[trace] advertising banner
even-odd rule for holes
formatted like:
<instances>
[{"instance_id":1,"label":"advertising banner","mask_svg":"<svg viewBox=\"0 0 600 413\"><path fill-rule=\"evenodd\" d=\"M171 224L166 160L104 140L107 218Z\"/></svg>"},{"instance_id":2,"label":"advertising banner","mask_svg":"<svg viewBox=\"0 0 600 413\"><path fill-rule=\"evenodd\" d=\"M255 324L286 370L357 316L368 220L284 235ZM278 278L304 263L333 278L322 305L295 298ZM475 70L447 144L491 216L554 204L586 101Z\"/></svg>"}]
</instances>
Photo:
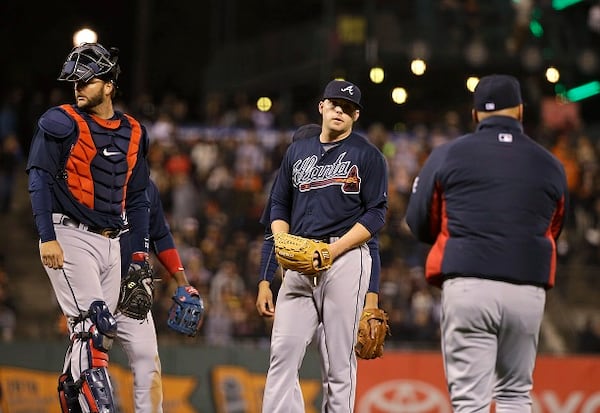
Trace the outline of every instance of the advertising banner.
<instances>
[{"instance_id":1,"label":"advertising banner","mask_svg":"<svg viewBox=\"0 0 600 413\"><path fill-rule=\"evenodd\" d=\"M210 349L173 346L162 353L164 413L260 413L268 361L268 349ZM445 382L441 353L428 352L387 351L383 358L367 361L359 359L355 413L452 413ZM533 413L600 413L600 357L556 356L543 355L538 357L534 376ZM58 371L49 371L46 366L15 366L4 358L0 363L0 413L60 413L57 392ZM307 413L318 413L321 409L322 393L318 356L314 350L308 353L299 377ZM116 354L120 362L110 363L110 374L120 413L134 413L132 375L123 359Z\"/></svg>"}]
</instances>

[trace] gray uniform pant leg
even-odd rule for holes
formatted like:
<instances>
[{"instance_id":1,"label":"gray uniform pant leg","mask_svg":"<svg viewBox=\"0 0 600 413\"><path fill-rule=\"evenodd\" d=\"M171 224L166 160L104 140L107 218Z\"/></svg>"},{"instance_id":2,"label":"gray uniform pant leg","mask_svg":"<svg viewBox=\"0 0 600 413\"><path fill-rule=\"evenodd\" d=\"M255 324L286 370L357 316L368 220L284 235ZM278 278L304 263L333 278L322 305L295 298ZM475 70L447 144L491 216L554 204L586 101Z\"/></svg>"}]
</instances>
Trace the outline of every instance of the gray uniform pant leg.
<instances>
[{"instance_id":1,"label":"gray uniform pant leg","mask_svg":"<svg viewBox=\"0 0 600 413\"><path fill-rule=\"evenodd\" d=\"M323 364L327 369L327 390L324 394L324 402L323 412L332 413L350 413L354 411L355 398L356 394L357 362L354 347L356 343L359 320L362 312L370 278L372 263L368 247L364 244L359 247L349 251L337 259L331 269L326 272L315 293L316 299L322 315L323 335L324 344L319 345L320 349L325 352Z\"/></svg>"},{"instance_id":2,"label":"gray uniform pant leg","mask_svg":"<svg viewBox=\"0 0 600 413\"><path fill-rule=\"evenodd\" d=\"M285 274L276 302L274 322L271 335L270 362L263 395L262 408L262 413L304 413L305 409L299 382L299 370L305 355L306 349L315 334L319 321L312 294L313 288L311 281L308 277L293 271L287 270Z\"/></svg>"},{"instance_id":3,"label":"gray uniform pant leg","mask_svg":"<svg viewBox=\"0 0 600 413\"><path fill-rule=\"evenodd\" d=\"M119 313L116 317L118 325L117 338L126 353L133 376L133 388L136 413L163 413L163 393L161 377L161 365L158 350L156 331L152 314L150 311L146 320L136 320Z\"/></svg>"},{"instance_id":4,"label":"gray uniform pant leg","mask_svg":"<svg viewBox=\"0 0 600 413\"><path fill-rule=\"evenodd\" d=\"M492 398L496 400L498 413L515 412L531 413L532 376L536 358L539 332L545 304L545 291L539 287L506 283L497 281L464 277L444 281L442 296L442 349L447 383L454 412L487 412Z\"/></svg>"},{"instance_id":5,"label":"gray uniform pant leg","mask_svg":"<svg viewBox=\"0 0 600 413\"><path fill-rule=\"evenodd\" d=\"M118 301L121 276L120 244L117 238L111 239L87 231L55 224L57 239L64 253L64 265L62 269L54 269L44 266L54 291L58 303L63 313L68 317L73 318L88 310L93 301L100 300L105 302L110 312L114 315ZM75 382L80 378L82 372L90 368L87 352L88 345L87 341L76 340L66 353L63 371L70 365L70 371ZM88 331L92 323L89 318L75 326L69 325L70 334ZM80 404L84 413L89 411L88 405L80 394ZM109 379L108 385L112 387Z\"/></svg>"}]
</instances>

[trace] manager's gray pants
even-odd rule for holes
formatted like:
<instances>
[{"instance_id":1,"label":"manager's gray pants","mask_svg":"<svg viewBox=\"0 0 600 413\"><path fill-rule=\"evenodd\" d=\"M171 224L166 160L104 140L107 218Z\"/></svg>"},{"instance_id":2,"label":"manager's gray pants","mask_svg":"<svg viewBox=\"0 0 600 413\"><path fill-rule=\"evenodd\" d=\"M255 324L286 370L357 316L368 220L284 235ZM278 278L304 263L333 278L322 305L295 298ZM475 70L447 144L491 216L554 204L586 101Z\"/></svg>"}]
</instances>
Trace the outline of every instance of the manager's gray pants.
<instances>
[{"instance_id":1,"label":"manager's gray pants","mask_svg":"<svg viewBox=\"0 0 600 413\"><path fill-rule=\"evenodd\" d=\"M539 287L475 278L464 277L446 280L443 285L442 296L442 318L441 322L442 344L445 372L453 410L458 413L488 412L491 399L496 400L496 413L530 413L532 403L530 394L533 384L532 376L536 358L539 333L545 305L545 290Z\"/></svg>"}]
</instances>

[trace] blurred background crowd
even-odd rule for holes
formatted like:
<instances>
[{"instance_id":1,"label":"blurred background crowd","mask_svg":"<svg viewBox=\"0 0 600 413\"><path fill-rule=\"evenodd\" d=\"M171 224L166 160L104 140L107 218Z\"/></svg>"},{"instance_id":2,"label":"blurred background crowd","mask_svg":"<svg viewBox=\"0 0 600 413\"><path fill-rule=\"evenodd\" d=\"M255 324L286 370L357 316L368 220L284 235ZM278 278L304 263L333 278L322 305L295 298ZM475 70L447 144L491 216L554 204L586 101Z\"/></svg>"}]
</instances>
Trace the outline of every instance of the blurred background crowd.
<instances>
[{"instance_id":1,"label":"blurred background crowd","mask_svg":"<svg viewBox=\"0 0 600 413\"><path fill-rule=\"evenodd\" d=\"M600 352L600 317L598 293L600 266L600 54L600 5L597 1L523 0L455 1L317 0L246 2L234 0L168 3L139 0L123 4L110 0L106 7L120 10L109 17L88 10L83 2L69 5L69 13L50 3L39 4L37 14L28 13L26 3L8 2L0 6L0 45L10 59L0 67L0 243L0 339L64 337L64 324L38 257L37 240L28 199L25 163L37 119L48 107L72 101L72 90L54 80L71 45L70 36L85 23L97 30L101 44L120 47L123 72L120 81L119 109L135 115L147 128L151 142L149 157L152 177L156 182L190 282L200 290L206 305L206 317L198 339L182 338L167 330L165 321L174 285L158 262L154 263L159 277L154 312L160 340L226 345L241 342L268 344L271 324L258 316L255 307L257 277L264 229L259 222L275 173L296 127L319 120L317 104L323 85L334 76L345 77L361 86L365 108L356 129L381 149L389 164L389 207L386 224L379 237L382 263L380 305L390 314L390 347L438 348L439 291L425 284L422 265L428 248L412 239L403 218L413 179L432 148L474 129L470 117L471 94L465 84L467 78L501 71L518 76L524 90L526 132L560 158L568 173L571 209L559 245L557 284L549 295L540 349L549 352ZM19 46L30 27L46 27L50 15L56 27L25 47ZM401 84L408 100L391 102L390 91ZM269 96L272 107L262 111L257 108L258 97ZM420 61L421 74L410 64ZM17 24L26 16L30 24ZM372 73L385 73L378 80Z\"/></svg>"},{"instance_id":2,"label":"blurred background crowd","mask_svg":"<svg viewBox=\"0 0 600 413\"><path fill-rule=\"evenodd\" d=\"M230 105L221 107L210 124L189 122L186 102L173 97L141 108L120 103L119 109L135 114L145 125L151 138L149 157L151 173L161 192L161 198L190 282L200 291L206 306L206 315L199 339L207 344L224 345L244 341L267 343L270 335L270 321L259 317L255 308L256 288L264 229L259 222L275 173L297 125L277 128L275 118L268 119L248 102L238 96ZM380 235L381 271L380 306L389 312L392 331L389 345L400 347L434 348L438 346L439 291L425 284L422 267L428 247L413 240L404 221L405 209L413 179L432 148L471 130L473 126L467 113L449 111L440 114L433 123L405 124L402 130L391 131L379 123L359 124L358 131L379 147L389 163L389 207L386 224ZM589 280L588 286L597 285L597 273L600 263L600 147L597 136L592 136L583 128L555 129L542 125L528 133L559 157L567 169L571 196L571 211L559 244L560 264L555 295L568 296L569 279ZM2 133L1 205L4 218L14 215L15 198L25 199L27 195L24 174L26 148L18 142L16 125L23 114L18 106L5 105L0 113L1 125L15 125L14 133ZM6 263L16 258L5 256L0 265L0 325L3 340L12 340L18 330L19 314L28 310L16 303L9 281L24 274L9 274ZM596 301L581 301L583 311L575 337L570 338L571 346L549 345L549 350L600 351L600 319L592 310ZM58 308L50 304L52 293L37 258L37 245L30 215L23 226L28 244L23 253L32 264L36 288L45 290L48 303L46 316L56 327L53 332L58 336L65 334ZM166 329L166 317L175 285L159 262L154 261L158 278L154 312L159 334L163 340L185 340ZM297 118L306 123L318 121L316 106L314 112L298 114ZM69 101L69 92L57 92L61 100ZM23 125L26 129L34 128L34 122ZM272 286L276 292L280 284L277 280ZM21 201L26 210L30 214L26 201ZM5 234L4 240L10 242L10 234ZM52 104L50 95L44 106Z\"/></svg>"}]
</instances>

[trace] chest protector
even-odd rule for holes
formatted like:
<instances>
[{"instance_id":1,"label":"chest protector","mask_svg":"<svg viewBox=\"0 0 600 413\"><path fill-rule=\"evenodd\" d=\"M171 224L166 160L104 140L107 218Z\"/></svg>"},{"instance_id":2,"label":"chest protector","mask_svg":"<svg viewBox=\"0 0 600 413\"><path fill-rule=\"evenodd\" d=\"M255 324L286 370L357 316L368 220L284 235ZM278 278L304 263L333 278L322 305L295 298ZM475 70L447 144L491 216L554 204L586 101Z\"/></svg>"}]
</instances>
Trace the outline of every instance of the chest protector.
<instances>
[{"instance_id":1,"label":"chest protector","mask_svg":"<svg viewBox=\"0 0 600 413\"><path fill-rule=\"evenodd\" d=\"M113 120L106 120L78 111L71 105L60 106L77 123L78 133L75 141L72 145L64 166L67 186L74 199L89 208L100 212L120 215L125 205L125 196L129 179L137 161L142 131L141 125L129 115L123 114Z\"/></svg>"}]
</instances>

